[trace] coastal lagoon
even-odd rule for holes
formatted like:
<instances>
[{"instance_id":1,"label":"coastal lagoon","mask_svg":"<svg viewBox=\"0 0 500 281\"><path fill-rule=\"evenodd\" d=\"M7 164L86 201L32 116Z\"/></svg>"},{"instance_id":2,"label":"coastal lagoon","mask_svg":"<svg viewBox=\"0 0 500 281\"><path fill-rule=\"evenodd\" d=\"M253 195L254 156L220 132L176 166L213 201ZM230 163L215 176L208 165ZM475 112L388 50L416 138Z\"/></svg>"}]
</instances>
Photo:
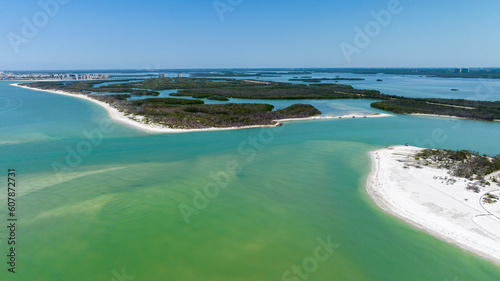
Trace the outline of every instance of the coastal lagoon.
<instances>
[{"instance_id":1,"label":"coastal lagoon","mask_svg":"<svg viewBox=\"0 0 500 281\"><path fill-rule=\"evenodd\" d=\"M304 77L316 79L326 78L333 79L337 77L344 78L356 78L365 80L337 80L326 80L319 83L333 83L350 85L358 89L377 90L384 94L420 98L444 98L465 99L487 101L495 101L500 100L500 79L483 79L461 78L446 78L412 75L376 74L331 73L314 72L311 74L306 74L302 75L281 73L280 77L260 77L256 76L238 77L224 77L234 79L256 79L266 81L271 81L298 84L312 84L299 81L288 81L297 77ZM455 89L459 91L451 91Z\"/></svg>"},{"instance_id":2,"label":"coastal lagoon","mask_svg":"<svg viewBox=\"0 0 500 281\"><path fill-rule=\"evenodd\" d=\"M0 280L111 280L124 273L134 280L465 280L499 280L500 266L431 236L385 213L374 204L364 188L370 168L369 151L392 145L406 144L437 148L473 150L488 154L499 154L500 122L484 122L447 118L392 115L384 118L354 118L290 122L279 128L263 128L227 131L171 134L148 134L110 120L104 108L85 100L10 86L10 82L0 82L0 182L6 183L7 169L16 169L18 184L17 274L9 274L5 262L0 271ZM317 101L333 115L378 112L369 107L369 101L359 100L335 101ZM433 90L419 89L417 97L449 97L455 93L448 90L440 95ZM0 256L5 257L8 251L6 226L0 231ZM486 92L472 90L484 81L477 79L463 79L474 94ZM7 217L6 191L0 197L4 223ZM488 100L498 100L500 86L488 91ZM186 215L179 206L187 206L195 211ZM278 107L289 101L265 101ZM411 96L413 84L409 83L406 94ZM207 196L199 196L208 187L212 188ZM433 87L445 89L450 85L437 84ZM228 173L228 167L233 167L236 173ZM398 94L389 89L385 94Z\"/></svg>"}]
</instances>

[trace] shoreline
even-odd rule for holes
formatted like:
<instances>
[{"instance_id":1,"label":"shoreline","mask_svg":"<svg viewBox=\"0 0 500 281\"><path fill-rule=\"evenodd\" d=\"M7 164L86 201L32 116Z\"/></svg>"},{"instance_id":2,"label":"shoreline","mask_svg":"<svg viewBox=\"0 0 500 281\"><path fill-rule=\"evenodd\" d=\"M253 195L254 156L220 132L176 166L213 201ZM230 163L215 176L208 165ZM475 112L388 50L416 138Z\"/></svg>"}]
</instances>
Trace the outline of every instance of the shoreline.
<instances>
[{"instance_id":1,"label":"shoreline","mask_svg":"<svg viewBox=\"0 0 500 281\"><path fill-rule=\"evenodd\" d=\"M465 120L477 121L488 122L500 122L500 118L499 120L486 121L488 120L478 120L462 117L453 116L447 115L431 114L419 113L412 113L407 115L413 116L428 117L432 117L447 118Z\"/></svg>"},{"instance_id":2,"label":"shoreline","mask_svg":"<svg viewBox=\"0 0 500 281\"><path fill-rule=\"evenodd\" d=\"M233 127L227 127L221 128L215 127L211 128L189 129L176 129L156 124L147 124L142 121L143 116L135 115L128 115L112 106L107 103L94 99L84 94L75 94L58 90L48 90L35 88L19 85L19 83L14 83L9 85L31 90L47 92L57 94L79 98L98 104L106 110L110 118L127 126L149 133L183 133L209 131L219 131L258 128L276 127L278 125L256 125ZM273 120L279 123L282 122L305 121L312 120L337 119L360 118L387 117L393 115L382 113L375 113L367 115L361 115L357 114L338 116L314 116L302 118L291 118L287 119Z\"/></svg>"},{"instance_id":3,"label":"shoreline","mask_svg":"<svg viewBox=\"0 0 500 281\"><path fill-rule=\"evenodd\" d=\"M477 193L465 190L468 180L457 178L457 183L449 185L441 179L445 177L451 177L446 170L429 167L418 168L402 163L402 161L413 161L413 155L423 149L415 147L395 146L370 152L371 164L371 171L367 179L366 188L368 194L378 207L384 211L442 240L457 246L494 263L500 266L500 249L497 244L500 239L500 220L492 215L485 207L495 210L500 210L499 203L493 204L485 204L480 201L486 192L498 192L500 187L492 185ZM404 168L405 164L409 168Z\"/></svg>"},{"instance_id":4,"label":"shoreline","mask_svg":"<svg viewBox=\"0 0 500 281\"><path fill-rule=\"evenodd\" d=\"M412 113L407 115L415 116L432 117L449 118L458 119L467 120L471 120L463 117L452 116L448 115L431 114L421 113Z\"/></svg>"}]
</instances>

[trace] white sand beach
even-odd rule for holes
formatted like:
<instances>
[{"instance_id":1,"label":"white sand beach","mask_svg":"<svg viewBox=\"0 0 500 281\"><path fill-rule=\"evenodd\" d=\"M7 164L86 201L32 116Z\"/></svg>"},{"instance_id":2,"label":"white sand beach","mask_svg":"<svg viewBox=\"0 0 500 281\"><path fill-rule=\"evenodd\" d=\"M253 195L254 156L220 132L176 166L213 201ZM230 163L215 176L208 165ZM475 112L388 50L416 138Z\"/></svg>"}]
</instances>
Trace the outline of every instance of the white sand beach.
<instances>
[{"instance_id":1,"label":"white sand beach","mask_svg":"<svg viewBox=\"0 0 500 281\"><path fill-rule=\"evenodd\" d=\"M432 114L418 113L413 113L408 115L416 116L431 117L448 118L461 119L466 120L467 118L453 116L447 115Z\"/></svg>"},{"instance_id":2,"label":"white sand beach","mask_svg":"<svg viewBox=\"0 0 500 281\"><path fill-rule=\"evenodd\" d=\"M106 109L110 118L131 127L150 133L183 133L188 132L211 131L217 131L256 128L273 127L277 125L259 125L221 128L185 129L176 129L156 124L147 123L143 121L144 116L126 114L113 107L109 104L95 99L87 95L81 94L76 94L63 91L46 90L27 87L23 86L18 83L15 83L10 85L37 91L41 91L79 98L96 103ZM359 114L339 116L316 116L304 118L295 118L276 120L278 122L303 121L307 120L330 119L338 119L372 117L387 117L393 115L380 113L373 113L375 114L363 115Z\"/></svg>"},{"instance_id":3,"label":"white sand beach","mask_svg":"<svg viewBox=\"0 0 500 281\"><path fill-rule=\"evenodd\" d=\"M365 118L370 118L389 117L394 115L383 113L379 113L365 114L353 113L355 114L351 114L336 116L316 116L304 118L294 118L275 120L279 122L296 121L317 120L332 119L344 119Z\"/></svg>"},{"instance_id":4,"label":"white sand beach","mask_svg":"<svg viewBox=\"0 0 500 281\"><path fill-rule=\"evenodd\" d=\"M500 187L495 183L485 187L478 193L466 190L469 180L450 176L447 170L423 166L419 166L413 155L423 149L415 147L397 146L371 152L372 169L367 181L367 190L378 206L387 212L443 240L450 242L500 265L500 202L490 204L482 202L482 197L487 193L500 195ZM458 180L453 185L449 179Z\"/></svg>"},{"instance_id":5,"label":"white sand beach","mask_svg":"<svg viewBox=\"0 0 500 281\"><path fill-rule=\"evenodd\" d=\"M414 116L430 117L447 118L459 119L464 120L468 120L467 118L454 116L446 115L431 114L417 113L411 113L413 114L408 114ZM492 120L495 122L499 122L500 120Z\"/></svg>"}]
</instances>

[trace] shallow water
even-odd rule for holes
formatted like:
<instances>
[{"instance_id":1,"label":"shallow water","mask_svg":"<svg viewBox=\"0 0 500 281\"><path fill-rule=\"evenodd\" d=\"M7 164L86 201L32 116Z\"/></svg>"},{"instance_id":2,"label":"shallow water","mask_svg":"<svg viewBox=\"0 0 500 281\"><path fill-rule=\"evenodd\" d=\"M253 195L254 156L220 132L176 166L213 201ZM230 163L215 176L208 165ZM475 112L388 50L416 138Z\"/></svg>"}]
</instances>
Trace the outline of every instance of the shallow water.
<instances>
[{"instance_id":1,"label":"shallow water","mask_svg":"<svg viewBox=\"0 0 500 281\"><path fill-rule=\"evenodd\" d=\"M105 110L90 102L70 97L12 87L0 81L0 101L11 101L0 105L0 182L6 183L6 169L16 168L18 182L18 271L15 276L8 273L5 263L0 269L0 280L111 280L123 272L137 280L285 280L307 280L336 280L499 280L500 267L416 229L384 213L367 196L364 185L370 166L368 151L389 145L405 144L455 149L470 149L489 154L499 154L500 124L456 119L404 116L294 122L275 128L177 134L149 135L113 122L110 130L103 130L102 120L108 120ZM336 109L351 108L370 110L367 101L335 101ZM330 240L334 245L329 252L321 250L324 262L310 258L321 244L317 239ZM0 255L7 255L6 228L2 227L0 233ZM301 276L287 273L295 265L304 266L311 272L302 269ZM183 216L180 206L198 207L193 214ZM6 206L6 193L0 194L0 206ZM209 198L198 195L207 187ZM238 167L238 174L231 174L232 167Z\"/></svg>"},{"instance_id":2,"label":"shallow water","mask_svg":"<svg viewBox=\"0 0 500 281\"><path fill-rule=\"evenodd\" d=\"M355 88L362 89L377 90L384 94L408 97L427 98L442 98L465 99L491 101L495 101L500 100L500 79L482 79L460 78L444 78L409 75L375 74L330 73L314 73L306 76L311 76L311 78L334 78L338 76L342 78L361 78L366 80L338 80L338 82L330 80L323 81L320 83L333 83L351 85ZM288 80L301 75L295 75L285 74L280 77L239 77L236 79L256 79L266 81L271 81L298 84L312 84L299 81L290 81ZM458 89L458 91L451 91L451 89ZM383 81L376 81L379 79Z\"/></svg>"}]
</instances>

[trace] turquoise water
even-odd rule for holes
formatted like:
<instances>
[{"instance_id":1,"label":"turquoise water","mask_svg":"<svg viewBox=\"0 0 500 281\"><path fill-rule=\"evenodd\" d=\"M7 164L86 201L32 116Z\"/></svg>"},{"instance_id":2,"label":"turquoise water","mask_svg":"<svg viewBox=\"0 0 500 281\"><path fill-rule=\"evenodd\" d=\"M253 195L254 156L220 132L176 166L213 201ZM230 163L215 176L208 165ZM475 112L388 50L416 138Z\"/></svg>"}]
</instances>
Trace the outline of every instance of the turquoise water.
<instances>
[{"instance_id":1,"label":"turquoise water","mask_svg":"<svg viewBox=\"0 0 500 281\"><path fill-rule=\"evenodd\" d=\"M500 267L416 229L384 213L367 196L364 185L370 168L368 151L389 145L406 143L452 149L471 149L490 154L499 154L500 123L439 118L403 116L293 122L277 128L157 135L147 134L109 121L104 109L79 99L12 87L0 81L0 182L5 184L7 169L16 168L18 183L17 274L7 273L7 264L0 265L0 280L115 280L122 271L138 280L500 280ZM370 110L368 101L334 101L335 108ZM324 261L313 260L314 252L321 244L318 239L331 241L334 245L327 251L321 248ZM2 227L0 233L0 256L7 256L6 228ZM6 219L6 192L0 194L1 221ZM304 265L310 270L301 272L307 279L291 273L294 265ZM201 207L189 216L183 215L180 206ZM211 197L204 200L196 193L208 186Z\"/></svg>"},{"instance_id":2,"label":"turquoise water","mask_svg":"<svg viewBox=\"0 0 500 281\"><path fill-rule=\"evenodd\" d=\"M107 117L107 113L99 106L91 102L51 93L32 91L28 91L18 87L10 86L11 82L0 82L0 132L1 138L0 143L14 143L48 141L55 140L81 137L81 133L83 129L92 130L97 122ZM123 127L117 127L115 132L117 137L127 133L137 133L136 131Z\"/></svg>"}]
</instances>

